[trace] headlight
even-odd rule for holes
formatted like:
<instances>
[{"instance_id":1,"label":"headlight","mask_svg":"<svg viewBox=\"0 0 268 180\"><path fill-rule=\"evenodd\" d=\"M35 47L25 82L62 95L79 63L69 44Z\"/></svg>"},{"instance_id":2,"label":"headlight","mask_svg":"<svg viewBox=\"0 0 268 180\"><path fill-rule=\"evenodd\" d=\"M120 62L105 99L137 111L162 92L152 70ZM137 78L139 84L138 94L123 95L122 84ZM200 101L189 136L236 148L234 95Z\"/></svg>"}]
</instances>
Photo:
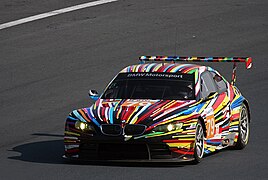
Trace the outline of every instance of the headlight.
<instances>
[{"instance_id":1,"label":"headlight","mask_svg":"<svg viewBox=\"0 0 268 180\"><path fill-rule=\"evenodd\" d=\"M94 128L90 125L88 123L82 122L78 120L77 120L75 124L75 128L83 131L94 131Z\"/></svg>"},{"instance_id":2,"label":"headlight","mask_svg":"<svg viewBox=\"0 0 268 180\"><path fill-rule=\"evenodd\" d=\"M182 128L183 124L184 123L178 122L174 122L176 123L172 123L161 125L160 125L154 128L153 131L158 132L169 132L179 130Z\"/></svg>"}]
</instances>

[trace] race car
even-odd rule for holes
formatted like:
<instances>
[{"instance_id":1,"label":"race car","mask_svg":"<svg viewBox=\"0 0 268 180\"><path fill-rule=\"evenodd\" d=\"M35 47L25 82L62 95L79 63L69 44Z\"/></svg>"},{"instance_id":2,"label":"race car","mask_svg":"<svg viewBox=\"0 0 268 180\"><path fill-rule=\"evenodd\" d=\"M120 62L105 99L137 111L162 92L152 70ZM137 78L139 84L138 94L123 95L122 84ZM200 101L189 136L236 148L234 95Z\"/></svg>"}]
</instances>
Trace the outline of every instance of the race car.
<instances>
[{"instance_id":1,"label":"race car","mask_svg":"<svg viewBox=\"0 0 268 180\"><path fill-rule=\"evenodd\" d=\"M194 163L199 163L203 156L228 147L235 149L242 149L248 144L249 138L250 109L248 102L235 85L237 62L245 62L247 70L252 67L252 57L190 57L168 56L140 56L140 64L128 66L119 72L108 85L100 96L96 90L90 90L89 95L95 102L89 107L73 110L66 119L64 140L65 152L64 157L71 160L106 161L128 161L171 162L190 161ZM178 62L234 62L231 84L218 72L210 67L202 65L180 63Z\"/></svg>"}]
</instances>

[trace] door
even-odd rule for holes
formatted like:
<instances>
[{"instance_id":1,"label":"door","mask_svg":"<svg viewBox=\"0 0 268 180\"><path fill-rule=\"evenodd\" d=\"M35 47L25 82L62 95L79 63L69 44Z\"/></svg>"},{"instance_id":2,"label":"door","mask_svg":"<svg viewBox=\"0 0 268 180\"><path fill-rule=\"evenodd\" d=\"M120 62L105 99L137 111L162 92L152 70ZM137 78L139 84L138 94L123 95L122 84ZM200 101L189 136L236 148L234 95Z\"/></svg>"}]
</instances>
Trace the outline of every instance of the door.
<instances>
[{"instance_id":1,"label":"door","mask_svg":"<svg viewBox=\"0 0 268 180\"><path fill-rule=\"evenodd\" d=\"M206 138L208 139L212 139L219 140L220 142L225 139L225 137L228 133L229 129L230 107L229 98L228 96L226 83L224 81L219 75L214 72L209 71L205 71L201 76L201 98L205 99L206 105L206 106L203 113L203 118L205 119L206 131Z\"/></svg>"}]
</instances>

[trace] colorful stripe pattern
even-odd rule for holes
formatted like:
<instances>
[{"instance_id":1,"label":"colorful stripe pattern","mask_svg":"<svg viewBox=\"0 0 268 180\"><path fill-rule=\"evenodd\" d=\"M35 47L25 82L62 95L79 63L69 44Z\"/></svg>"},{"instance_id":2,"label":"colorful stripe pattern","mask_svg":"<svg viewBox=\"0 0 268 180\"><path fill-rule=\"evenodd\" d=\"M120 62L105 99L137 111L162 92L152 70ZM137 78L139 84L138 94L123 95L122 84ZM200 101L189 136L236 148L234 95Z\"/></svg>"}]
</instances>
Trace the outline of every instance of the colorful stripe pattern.
<instances>
[{"instance_id":1,"label":"colorful stripe pattern","mask_svg":"<svg viewBox=\"0 0 268 180\"><path fill-rule=\"evenodd\" d=\"M192 157L194 152L195 134L195 129L199 118L203 119L206 127L205 152L207 154L223 148L227 147L223 142L228 138L233 137L234 144L237 140L238 136L238 129L241 107L245 99L234 85L233 86L226 81L227 85L227 92L219 95L209 100L205 101L187 100L183 101L177 100L150 100L128 99L98 99L91 107L79 109L70 113L66 121L64 142L65 144L65 154L69 157L79 157L79 148L81 136L87 136L89 140L100 136L102 137L99 127L103 124L142 124L147 126L146 130L142 135L136 136L125 136L125 142L133 142L137 141L147 143L159 139L159 143L165 143L169 148L169 150L181 157ZM196 95L200 94L200 76L202 72L209 70L218 74L218 72L209 67L202 66L191 64L151 63L149 64L142 64L129 66L123 69L120 73L138 72L159 72L195 74L195 86ZM86 133L75 128L75 121L79 121L87 123L96 129L96 133ZM161 132L154 130L158 127L173 123L179 123L183 124L180 129L168 132ZM210 128L212 115L213 117L213 129Z\"/></svg>"}]
</instances>

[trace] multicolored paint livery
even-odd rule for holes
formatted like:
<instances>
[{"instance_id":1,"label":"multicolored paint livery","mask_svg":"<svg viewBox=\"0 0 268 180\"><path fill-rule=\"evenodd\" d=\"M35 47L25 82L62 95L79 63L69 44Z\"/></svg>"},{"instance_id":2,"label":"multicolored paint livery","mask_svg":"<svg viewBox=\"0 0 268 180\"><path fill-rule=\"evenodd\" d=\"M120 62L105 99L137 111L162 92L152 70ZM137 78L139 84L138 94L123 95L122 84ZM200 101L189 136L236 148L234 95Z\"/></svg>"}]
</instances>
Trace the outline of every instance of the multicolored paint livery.
<instances>
[{"instance_id":1,"label":"multicolored paint livery","mask_svg":"<svg viewBox=\"0 0 268 180\"><path fill-rule=\"evenodd\" d=\"M195 98L182 100L174 99L104 98L106 95L101 95L91 107L75 110L70 113L66 121L64 142L65 146L65 157L70 159L89 160L138 160L143 161L147 160L154 161L190 161L199 162L203 155L231 146L237 149L241 149L245 147L248 142L249 134L249 129L250 111L248 102L241 94L237 87L231 84L222 77L217 71L210 67L192 64L165 63L169 61L170 57L154 56L155 57L142 56L139 60L146 61L165 61L162 63L148 63L128 66L121 71L114 79L122 75L126 75L138 77L145 76L155 77L160 76L167 78L188 74L193 76L194 85L193 90ZM217 91L205 95L208 90L204 89L204 85L207 81L206 76L212 79ZM247 63L247 67L251 66L253 60L242 60L238 58L242 62ZM114 80L108 86L105 91L106 93ZM193 58L201 60L205 62L205 58Z\"/></svg>"}]
</instances>

